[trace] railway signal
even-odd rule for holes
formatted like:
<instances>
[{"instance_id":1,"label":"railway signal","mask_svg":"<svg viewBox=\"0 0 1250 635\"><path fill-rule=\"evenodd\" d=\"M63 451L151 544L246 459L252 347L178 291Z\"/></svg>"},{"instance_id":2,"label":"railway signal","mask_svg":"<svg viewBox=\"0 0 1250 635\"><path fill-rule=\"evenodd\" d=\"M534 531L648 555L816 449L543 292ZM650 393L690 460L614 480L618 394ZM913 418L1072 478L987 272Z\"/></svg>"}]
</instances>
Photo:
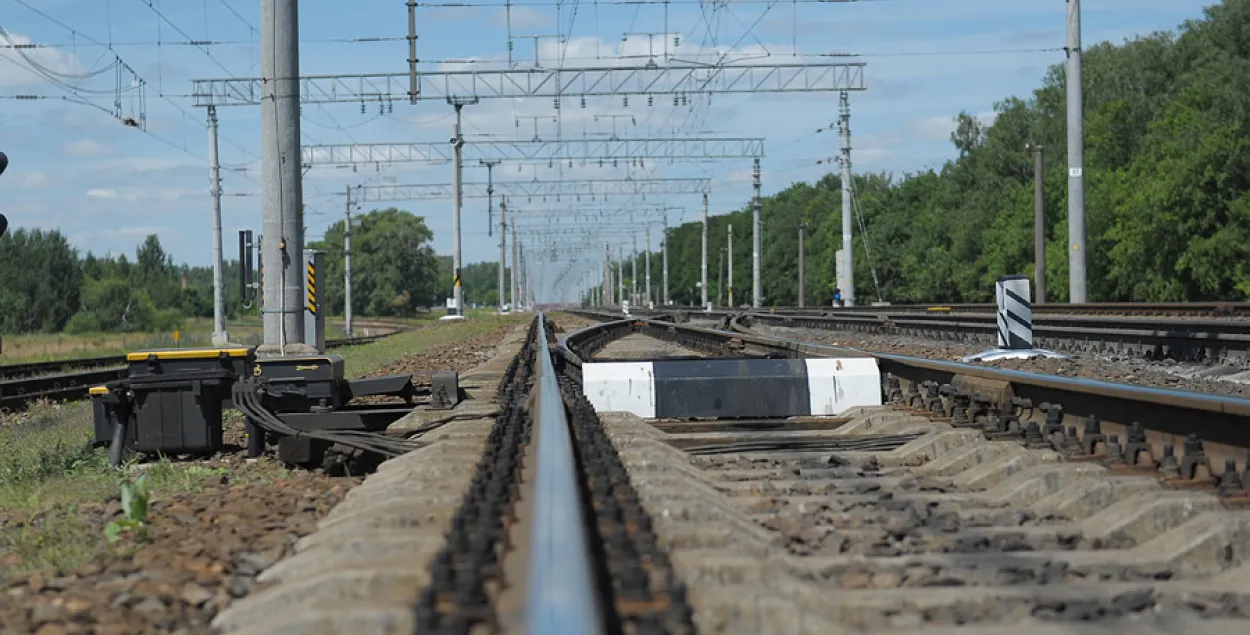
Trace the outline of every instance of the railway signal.
<instances>
[{"instance_id":1,"label":"railway signal","mask_svg":"<svg viewBox=\"0 0 1250 635\"><path fill-rule=\"evenodd\" d=\"M6 154L0 151L0 174L3 174L8 165L8 158ZM6 217L0 212L0 236L3 236L7 228L8 223Z\"/></svg>"}]
</instances>

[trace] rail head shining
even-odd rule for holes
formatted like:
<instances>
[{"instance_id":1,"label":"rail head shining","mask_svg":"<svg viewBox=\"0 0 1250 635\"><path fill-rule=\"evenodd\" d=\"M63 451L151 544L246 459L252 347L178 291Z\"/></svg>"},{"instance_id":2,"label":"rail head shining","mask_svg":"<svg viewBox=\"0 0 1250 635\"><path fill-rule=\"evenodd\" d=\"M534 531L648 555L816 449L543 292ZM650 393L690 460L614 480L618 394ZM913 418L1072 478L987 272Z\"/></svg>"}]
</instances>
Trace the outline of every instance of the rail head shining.
<instances>
[{"instance_id":1,"label":"rail head shining","mask_svg":"<svg viewBox=\"0 0 1250 635\"><path fill-rule=\"evenodd\" d=\"M594 579L589 537L586 529L572 436L553 363L547 347L545 315L540 314L536 332L535 407L533 437L536 468L532 509L533 520L529 553L525 622L528 635L567 633L599 635L605 632L601 605Z\"/></svg>"}]
</instances>

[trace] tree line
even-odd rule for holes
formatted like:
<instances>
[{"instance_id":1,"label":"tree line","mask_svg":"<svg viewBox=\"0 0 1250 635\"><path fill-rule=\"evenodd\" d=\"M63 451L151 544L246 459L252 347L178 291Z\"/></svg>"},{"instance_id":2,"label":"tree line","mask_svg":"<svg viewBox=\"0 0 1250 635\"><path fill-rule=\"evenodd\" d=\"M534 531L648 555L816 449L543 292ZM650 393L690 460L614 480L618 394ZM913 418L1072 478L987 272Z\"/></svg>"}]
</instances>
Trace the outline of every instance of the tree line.
<instances>
[{"instance_id":1,"label":"tree line","mask_svg":"<svg viewBox=\"0 0 1250 635\"><path fill-rule=\"evenodd\" d=\"M111 255L80 254L58 230L17 229L0 236L0 333L49 332L147 332L178 328L187 317L211 318L213 310L212 267L176 265L155 235L147 236L131 258L124 254ZM391 207L359 216L353 230L353 306L357 316L407 315L431 306L441 306L451 290L451 259L436 256L430 244L433 235L421 218ZM342 221L329 229L324 239L307 245L327 252L320 293L331 314L343 314L343 226ZM243 306L238 285L239 261L227 260L223 265L224 297L227 319L235 319L250 310ZM490 274L491 285L466 285L470 301L494 302L494 264L466 267L464 276Z\"/></svg>"},{"instance_id":2,"label":"tree line","mask_svg":"<svg viewBox=\"0 0 1250 635\"><path fill-rule=\"evenodd\" d=\"M1086 223L1089 301L1189 301L1250 299L1250 99L1241 88L1250 84L1250 0L1225 0L1206 9L1203 18L1186 22L1176 31L1144 35L1121 44L1100 43L1084 52ZM879 299L895 303L991 302L995 278L1005 274L1033 274L1033 157L1027 145L1042 144L1046 163L1044 173L1047 301L1068 300L1068 256L1065 73L1062 65L1053 65L1030 97L1009 97L995 105L996 119L987 126L966 112L957 115L951 140L959 155L938 169L899 176L881 172L854 176L855 205L867 231L854 219L855 292L861 305ZM798 224L806 222L806 302L829 305L834 287L834 253L841 245L840 177L831 174L813 184L797 183L762 201L764 305L796 305ZM735 225L735 301L751 301L751 212L746 208L712 218L709 227L709 298L725 293L717 284L718 254L726 245L726 225ZM675 301L697 303L702 224L693 221L669 232L671 292Z\"/></svg>"}]
</instances>

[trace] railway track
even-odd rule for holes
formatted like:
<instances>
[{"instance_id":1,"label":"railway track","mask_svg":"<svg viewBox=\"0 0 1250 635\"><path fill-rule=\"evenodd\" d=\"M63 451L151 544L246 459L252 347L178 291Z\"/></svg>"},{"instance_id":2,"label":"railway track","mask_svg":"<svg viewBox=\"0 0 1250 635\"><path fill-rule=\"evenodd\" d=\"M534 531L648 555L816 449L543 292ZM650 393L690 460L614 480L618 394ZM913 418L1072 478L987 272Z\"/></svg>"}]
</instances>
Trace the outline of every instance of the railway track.
<instances>
[{"instance_id":1,"label":"railway track","mask_svg":"<svg viewBox=\"0 0 1250 635\"><path fill-rule=\"evenodd\" d=\"M81 399L86 397L90 387L123 378L126 374L126 355L119 355L0 366L0 413L24 408L28 404L41 399L60 401ZM326 341L327 348L336 348L375 342L405 329L389 323L383 327L395 329L388 332L364 337L348 338Z\"/></svg>"},{"instance_id":2,"label":"railway track","mask_svg":"<svg viewBox=\"0 0 1250 635\"><path fill-rule=\"evenodd\" d=\"M581 371L591 360L671 357L762 356L780 359L863 353L735 332L579 312L603 323L570 333L558 343L542 319L503 345L495 358L461 378L472 397L420 438L425 447L385 463L299 544L297 553L260 576L269 585L218 615L216 626L235 634L315 632L392 633L843 633L986 634L1019 627L1040 634L1143 632L1230 633L1250 627L1250 473L1242 473L1250 441L1248 400L1151 391L893 356L878 356L886 406L859 408L839 416L778 419L644 420L629 413L596 413L582 395Z\"/></svg>"},{"instance_id":3,"label":"railway track","mask_svg":"<svg viewBox=\"0 0 1250 635\"><path fill-rule=\"evenodd\" d=\"M1084 303L1080 304L1058 303L1031 304L1034 314L1126 317L1221 318L1250 318L1250 302L1185 302L1163 303L1114 302L1110 303ZM961 314L972 313L992 314L997 307L992 303L968 303L964 304L864 305L850 307L815 306L802 308L796 307L768 307L757 311L779 314L800 315L873 314L882 312L918 314ZM701 312L699 307L673 307L665 309L687 312ZM743 312L749 309L731 310L727 312Z\"/></svg>"},{"instance_id":4,"label":"railway track","mask_svg":"<svg viewBox=\"0 0 1250 635\"><path fill-rule=\"evenodd\" d=\"M1073 354L1133 356L1151 360L1169 360L1250 368L1250 320L1201 317L1147 317L1138 308L1138 313L1110 317L1097 312L1090 314L1035 314L1032 324L1034 342L1038 347ZM712 318L721 320L740 319L748 324L781 328L798 328L898 336L981 345L991 349L996 343L996 318L991 306L989 312L898 310L894 307L858 307L854 309L816 313L782 310L739 312L725 311L674 313L684 319ZM665 312L641 312L654 317L670 314ZM1202 314L1205 309L1199 308L1192 315Z\"/></svg>"}]
</instances>

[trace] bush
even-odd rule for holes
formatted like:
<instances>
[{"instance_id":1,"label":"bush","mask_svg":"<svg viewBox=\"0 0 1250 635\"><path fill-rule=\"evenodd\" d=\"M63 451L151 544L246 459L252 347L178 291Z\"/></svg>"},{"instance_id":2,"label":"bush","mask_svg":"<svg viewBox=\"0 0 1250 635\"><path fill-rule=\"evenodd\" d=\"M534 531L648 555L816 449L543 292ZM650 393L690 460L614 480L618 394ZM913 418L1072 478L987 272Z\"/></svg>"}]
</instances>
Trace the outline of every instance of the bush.
<instances>
[{"instance_id":1,"label":"bush","mask_svg":"<svg viewBox=\"0 0 1250 635\"><path fill-rule=\"evenodd\" d=\"M85 311L80 311L72 316L66 325L64 330L70 334L79 334L97 332L102 330L99 317L93 312Z\"/></svg>"}]
</instances>

